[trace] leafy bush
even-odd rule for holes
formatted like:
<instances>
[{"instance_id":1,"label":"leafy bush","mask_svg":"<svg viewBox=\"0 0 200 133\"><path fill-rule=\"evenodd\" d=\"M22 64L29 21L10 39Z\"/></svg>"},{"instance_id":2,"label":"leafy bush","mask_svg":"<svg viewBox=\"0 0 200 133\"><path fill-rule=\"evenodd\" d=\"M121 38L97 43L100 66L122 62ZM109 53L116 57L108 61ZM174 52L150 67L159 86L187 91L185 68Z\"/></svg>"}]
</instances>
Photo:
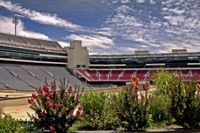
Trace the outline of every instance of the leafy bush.
<instances>
[{"instance_id":1,"label":"leafy bush","mask_svg":"<svg viewBox=\"0 0 200 133\"><path fill-rule=\"evenodd\" d=\"M37 128L44 130L50 130L50 132L56 132L63 133L67 131L67 130L75 121L80 115L82 111L82 107L79 104L79 97L82 93L83 90L81 89L77 85L73 90L72 86L65 82L65 79L61 80L61 84L60 89L56 89L55 82L50 85L51 86L47 85L43 86L43 90L42 88L37 88L36 90L36 94L32 94L32 95L31 99L28 99L28 102L32 105L29 107L35 111L35 115L29 115L31 119L34 123Z\"/></svg>"},{"instance_id":2,"label":"leafy bush","mask_svg":"<svg viewBox=\"0 0 200 133\"><path fill-rule=\"evenodd\" d=\"M138 85L139 79L135 77L134 77L130 86L121 91L119 94L113 95L113 105L116 112L117 117L120 119L120 125L124 128L130 131L136 130L140 130L146 128L148 125L148 113L149 107L148 90L148 86L145 87L143 92L138 93Z\"/></svg>"},{"instance_id":3,"label":"leafy bush","mask_svg":"<svg viewBox=\"0 0 200 133\"><path fill-rule=\"evenodd\" d=\"M149 124L153 124L153 125L162 123L165 124L169 123L172 120L169 109L169 100L167 96L163 94L155 95L154 93L151 98L150 107L150 119L151 123Z\"/></svg>"},{"instance_id":4,"label":"leafy bush","mask_svg":"<svg viewBox=\"0 0 200 133\"><path fill-rule=\"evenodd\" d=\"M84 109L83 113L81 117L82 122L84 122L84 126L88 129L101 130L112 129L116 129L118 125L117 120L114 115L113 112L111 105L111 101L110 96L106 94L103 92L91 92L91 91L83 94L80 101L81 101L81 105L82 105ZM82 128L84 128L83 126Z\"/></svg>"},{"instance_id":5,"label":"leafy bush","mask_svg":"<svg viewBox=\"0 0 200 133\"><path fill-rule=\"evenodd\" d=\"M3 112L3 108L1 106L0 109L0 133L24 133L36 131L36 127L34 127L32 122L28 121L17 120L13 118L8 114L6 114Z\"/></svg>"},{"instance_id":6,"label":"leafy bush","mask_svg":"<svg viewBox=\"0 0 200 133\"><path fill-rule=\"evenodd\" d=\"M4 113L4 115L2 114L0 118L0 133L21 133L25 132L24 130L24 126L23 128L20 123L12 118L10 115L6 115Z\"/></svg>"},{"instance_id":7,"label":"leafy bush","mask_svg":"<svg viewBox=\"0 0 200 133\"><path fill-rule=\"evenodd\" d=\"M169 112L171 116L175 119L175 123L180 125L186 128L199 128L200 126L200 117L199 113L200 109L200 99L199 90L196 82L191 80L189 81L183 81L181 76L179 74L178 76L168 72L160 72L157 76L156 80L157 90L157 95L166 95L169 100L168 99L169 105Z\"/></svg>"}]
</instances>

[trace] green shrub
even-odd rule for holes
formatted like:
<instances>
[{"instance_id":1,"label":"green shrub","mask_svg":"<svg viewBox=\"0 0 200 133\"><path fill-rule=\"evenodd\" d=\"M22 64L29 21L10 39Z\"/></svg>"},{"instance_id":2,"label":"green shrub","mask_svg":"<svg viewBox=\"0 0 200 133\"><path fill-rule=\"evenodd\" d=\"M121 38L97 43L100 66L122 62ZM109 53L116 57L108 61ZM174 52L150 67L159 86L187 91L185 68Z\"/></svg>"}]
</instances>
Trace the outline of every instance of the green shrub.
<instances>
[{"instance_id":1,"label":"green shrub","mask_svg":"<svg viewBox=\"0 0 200 133\"><path fill-rule=\"evenodd\" d=\"M18 121L14 120L10 115L2 115L0 118L0 133L21 133L25 132L24 129L23 125L22 127L21 125Z\"/></svg>"},{"instance_id":2,"label":"green shrub","mask_svg":"<svg viewBox=\"0 0 200 133\"><path fill-rule=\"evenodd\" d=\"M88 129L99 130L103 130L116 129L118 125L117 120L114 115L113 112L111 105L111 101L110 96L106 94L103 92L87 92L83 94L80 101L84 111L81 117L82 122L84 122L84 127Z\"/></svg>"},{"instance_id":3,"label":"green shrub","mask_svg":"<svg viewBox=\"0 0 200 133\"><path fill-rule=\"evenodd\" d=\"M182 126L186 128L199 128L200 126L200 114L199 116L200 108L200 96L197 92L196 82L190 79L190 81L183 81L181 76L179 75L175 75L171 73L167 72L161 72L157 74L156 83L157 89L156 94L157 96L162 95L166 95L168 100L169 108L169 112L171 116L175 119L175 123Z\"/></svg>"},{"instance_id":4,"label":"green shrub","mask_svg":"<svg viewBox=\"0 0 200 133\"><path fill-rule=\"evenodd\" d=\"M130 86L130 87L125 88L120 92L117 94L113 95L113 106L117 116L119 118L121 127L124 128L129 131L137 130L141 130L147 127L148 125L148 118L149 102L147 89L145 89L145 92L141 93L138 92L138 78L133 78L132 83Z\"/></svg>"},{"instance_id":5,"label":"green shrub","mask_svg":"<svg viewBox=\"0 0 200 133\"><path fill-rule=\"evenodd\" d=\"M171 122L172 119L170 114L169 105L169 100L167 96L163 94L161 94L157 95L153 94L152 99L150 103L150 115L151 123L149 124L154 124L152 125L163 123L163 124L160 125L166 124L170 122Z\"/></svg>"}]
</instances>

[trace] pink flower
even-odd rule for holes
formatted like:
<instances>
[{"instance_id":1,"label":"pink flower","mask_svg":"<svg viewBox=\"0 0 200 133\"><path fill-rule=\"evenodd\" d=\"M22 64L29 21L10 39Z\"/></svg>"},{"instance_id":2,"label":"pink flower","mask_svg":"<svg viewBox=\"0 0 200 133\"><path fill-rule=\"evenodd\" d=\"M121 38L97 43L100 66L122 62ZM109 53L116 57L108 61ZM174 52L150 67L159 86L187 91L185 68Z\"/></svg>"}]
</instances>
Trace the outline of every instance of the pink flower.
<instances>
[{"instance_id":1,"label":"pink flower","mask_svg":"<svg viewBox=\"0 0 200 133\"><path fill-rule=\"evenodd\" d=\"M54 105L55 108L59 107L59 106L56 102Z\"/></svg>"},{"instance_id":2,"label":"pink flower","mask_svg":"<svg viewBox=\"0 0 200 133\"><path fill-rule=\"evenodd\" d=\"M54 126L50 126L50 128L49 128L51 133L55 132L55 130Z\"/></svg>"},{"instance_id":3,"label":"pink flower","mask_svg":"<svg viewBox=\"0 0 200 133\"><path fill-rule=\"evenodd\" d=\"M44 112L42 110L39 115L41 119L42 118L44 117Z\"/></svg>"},{"instance_id":4,"label":"pink flower","mask_svg":"<svg viewBox=\"0 0 200 133\"><path fill-rule=\"evenodd\" d=\"M48 94L49 99L53 98L53 94L51 93Z\"/></svg>"},{"instance_id":5,"label":"pink flower","mask_svg":"<svg viewBox=\"0 0 200 133\"><path fill-rule=\"evenodd\" d=\"M38 99L38 96L34 94L32 94L32 98L34 99Z\"/></svg>"},{"instance_id":6,"label":"pink flower","mask_svg":"<svg viewBox=\"0 0 200 133\"><path fill-rule=\"evenodd\" d=\"M36 92L39 94L43 93L42 92L41 88L36 88Z\"/></svg>"},{"instance_id":7,"label":"pink flower","mask_svg":"<svg viewBox=\"0 0 200 133\"><path fill-rule=\"evenodd\" d=\"M29 104L32 104L33 99L32 98L27 100Z\"/></svg>"},{"instance_id":8,"label":"pink flower","mask_svg":"<svg viewBox=\"0 0 200 133\"><path fill-rule=\"evenodd\" d=\"M44 96L48 95L48 92L45 92L44 90L43 94Z\"/></svg>"},{"instance_id":9,"label":"pink flower","mask_svg":"<svg viewBox=\"0 0 200 133\"><path fill-rule=\"evenodd\" d=\"M49 103L48 106L49 108L53 108L54 105L51 103Z\"/></svg>"},{"instance_id":10,"label":"pink flower","mask_svg":"<svg viewBox=\"0 0 200 133\"><path fill-rule=\"evenodd\" d=\"M49 87L46 85L44 85L43 88L44 91L47 92L49 91Z\"/></svg>"},{"instance_id":11,"label":"pink flower","mask_svg":"<svg viewBox=\"0 0 200 133\"><path fill-rule=\"evenodd\" d=\"M67 93L68 91L69 93L72 92L72 86L70 84L67 89Z\"/></svg>"}]
</instances>

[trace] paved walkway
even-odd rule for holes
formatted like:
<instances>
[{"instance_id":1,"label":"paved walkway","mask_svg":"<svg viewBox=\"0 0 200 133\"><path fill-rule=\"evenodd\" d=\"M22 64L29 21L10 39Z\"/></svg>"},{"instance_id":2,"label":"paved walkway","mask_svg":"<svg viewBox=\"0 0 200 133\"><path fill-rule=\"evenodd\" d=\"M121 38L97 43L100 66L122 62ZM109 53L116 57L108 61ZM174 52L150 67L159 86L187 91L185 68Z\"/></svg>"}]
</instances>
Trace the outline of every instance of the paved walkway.
<instances>
[{"instance_id":1,"label":"paved walkway","mask_svg":"<svg viewBox=\"0 0 200 133\"><path fill-rule=\"evenodd\" d=\"M27 113L32 114L33 114L33 111L28 107L30 106L27 102L28 97L32 96L31 95L31 92L18 92L14 91L8 92L2 92L1 90L0 95L0 107L3 108L3 112L7 114L10 114L13 118L17 119L28 120L29 118Z\"/></svg>"},{"instance_id":2,"label":"paved walkway","mask_svg":"<svg viewBox=\"0 0 200 133\"><path fill-rule=\"evenodd\" d=\"M35 113L29 108L29 105L16 105L18 106L13 106L3 107L3 112L7 114L10 114L13 118L18 119L25 120L29 120L28 114L27 113L31 114Z\"/></svg>"}]
</instances>

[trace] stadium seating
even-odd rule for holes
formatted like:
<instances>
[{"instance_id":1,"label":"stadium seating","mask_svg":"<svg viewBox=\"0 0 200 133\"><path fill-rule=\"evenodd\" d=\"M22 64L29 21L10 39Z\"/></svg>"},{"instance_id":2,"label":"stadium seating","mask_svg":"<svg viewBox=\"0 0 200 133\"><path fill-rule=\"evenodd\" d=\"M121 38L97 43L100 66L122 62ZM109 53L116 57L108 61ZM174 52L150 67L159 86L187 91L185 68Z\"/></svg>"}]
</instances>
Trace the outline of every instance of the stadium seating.
<instances>
[{"instance_id":1,"label":"stadium seating","mask_svg":"<svg viewBox=\"0 0 200 133\"><path fill-rule=\"evenodd\" d=\"M11 73L12 72L7 69L3 67L5 66L2 66L1 64L0 69L0 73L1 71L0 78L0 79L2 83L3 81L5 88L16 89L14 88L22 89L26 89L24 88L28 89L32 89L31 87L19 79Z\"/></svg>"},{"instance_id":2,"label":"stadium seating","mask_svg":"<svg viewBox=\"0 0 200 133\"><path fill-rule=\"evenodd\" d=\"M135 71L133 70L121 70L121 72L119 76L119 80L121 80L130 81L132 76Z\"/></svg>"},{"instance_id":3,"label":"stadium seating","mask_svg":"<svg viewBox=\"0 0 200 133\"><path fill-rule=\"evenodd\" d=\"M88 73L90 74L90 78L95 81L95 80L99 80L99 78L100 76L98 71L94 70L89 70Z\"/></svg>"},{"instance_id":4,"label":"stadium seating","mask_svg":"<svg viewBox=\"0 0 200 133\"><path fill-rule=\"evenodd\" d=\"M199 80L200 81L200 70L194 70L192 74L191 73L188 73L188 76L190 76L190 77L194 77L195 80ZM193 74L193 75L192 75Z\"/></svg>"},{"instance_id":5,"label":"stadium seating","mask_svg":"<svg viewBox=\"0 0 200 133\"><path fill-rule=\"evenodd\" d=\"M57 42L45 40L29 38L17 36L12 35L8 34L0 33L0 41L1 45L6 45L13 46L19 48L21 47L26 48L39 50L43 50L57 52L64 52L64 51L61 47Z\"/></svg>"},{"instance_id":6,"label":"stadium seating","mask_svg":"<svg viewBox=\"0 0 200 133\"><path fill-rule=\"evenodd\" d=\"M113 70L109 72L111 72L111 74L108 79L109 80L113 81L114 79L114 81L117 80L118 80L119 76L119 74L122 72L117 70Z\"/></svg>"},{"instance_id":7,"label":"stadium seating","mask_svg":"<svg viewBox=\"0 0 200 133\"><path fill-rule=\"evenodd\" d=\"M55 80L57 85L59 85L59 83L60 79L65 78L66 78L66 82L68 80L70 84L74 85L77 84L84 86L82 82L77 79L77 78L73 76L67 71L65 67L60 66L56 66L40 65L41 66L35 65L25 65L15 64L1 63L0 66L0 73L1 71L0 78L0 89L8 89L27 90L32 90L36 88L36 87L40 87L45 84L45 80L48 80L46 81L50 82Z\"/></svg>"},{"instance_id":8,"label":"stadium seating","mask_svg":"<svg viewBox=\"0 0 200 133\"><path fill-rule=\"evenodd\" d=\"M81 76L88 80L89 81L104 81L104 82L108 81L112 81L116 82L121 81L130 81L133 76L137 76L141 81L145 80L152 80L155 78L155 74L156 70L151 69L153 70L135 69L136 70L128 69L127 70L125 69L105 69L106 70L102 69L77 69L77 73ZM181 75L183 78L187 80L189 78L191 79L192 77L199 81L200 81L200 70L196 70L185 69L181 70L171 70L169 71L177 75Z\"/></svg>"},{"instance_id":9,"label":"stadium seating","mask_svg":"<svg viewBox=\"0 0 200 133\"><path fill-rule=\"evenodd\" d=\"M100 73L100 80L108 80L109 74L109 70L102 70Z\"/></svg>"}]
</instances>

